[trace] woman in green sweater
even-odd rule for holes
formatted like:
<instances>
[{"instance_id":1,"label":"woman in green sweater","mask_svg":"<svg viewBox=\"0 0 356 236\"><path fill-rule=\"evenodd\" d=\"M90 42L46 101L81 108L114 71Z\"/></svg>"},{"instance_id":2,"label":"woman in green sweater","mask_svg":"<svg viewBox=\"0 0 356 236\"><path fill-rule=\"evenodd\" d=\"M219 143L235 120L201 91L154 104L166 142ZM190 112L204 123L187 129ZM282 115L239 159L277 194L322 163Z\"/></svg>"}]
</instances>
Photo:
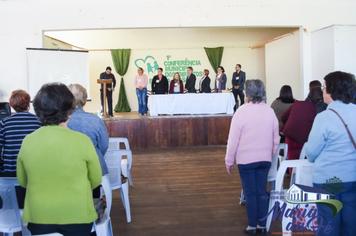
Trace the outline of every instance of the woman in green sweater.
<instances>
[{"instance_id":1,"label":"woman in green sweater","mask_svg":"<svg viewBox=\"0 0 356 236\"><path fill-rule=\"evenodd\" d=\"M26 188L26 193L23 219L29 223L28 227L33 235L58 232L66 236L86 236L90 235L93 223L97 217L92 196L92 190L101 184L101 169L95 149L89 138L83 134L66 128L66 122L73 109L74 97L64 84L46 84L40 90L35 97L33 105L37 115L44 126L26 137L20 150L17 163L17 177L20 185Z\"/></svg>"}]
</instances>

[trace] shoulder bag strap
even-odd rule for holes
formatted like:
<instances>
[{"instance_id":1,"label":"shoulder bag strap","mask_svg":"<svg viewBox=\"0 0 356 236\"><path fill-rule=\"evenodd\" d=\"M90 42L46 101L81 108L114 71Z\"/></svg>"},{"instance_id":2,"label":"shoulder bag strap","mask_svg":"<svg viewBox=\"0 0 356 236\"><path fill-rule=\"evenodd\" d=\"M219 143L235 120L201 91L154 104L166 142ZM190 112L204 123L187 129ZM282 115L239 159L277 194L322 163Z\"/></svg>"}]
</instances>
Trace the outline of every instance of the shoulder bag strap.
<instances>
[{"instance_id":1,"label":"shoulder bag strap","mask_svg":"<svg viewBox=\"0 0 356 236\"><path fill-rule=\"evenodd\" d=\"M329 108L329 110L335 113L339 118L343 124L347 132L350 139L353 144L353 145L356 150L356 143L347 125L343 119L338 112L331 108Z\"/></svg>"}]
</instances>

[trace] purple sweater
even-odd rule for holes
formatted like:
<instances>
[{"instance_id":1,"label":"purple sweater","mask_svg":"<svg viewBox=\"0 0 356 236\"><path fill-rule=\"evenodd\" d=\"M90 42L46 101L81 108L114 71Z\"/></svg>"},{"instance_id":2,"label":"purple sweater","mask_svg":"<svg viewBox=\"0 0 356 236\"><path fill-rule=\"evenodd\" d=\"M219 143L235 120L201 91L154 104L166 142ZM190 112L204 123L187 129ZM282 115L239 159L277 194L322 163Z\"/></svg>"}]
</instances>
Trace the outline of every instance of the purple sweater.
<instances>
[{"instance_id":1,"label":"purple sweater","mask_svg":"<svg viewBox=\"0 0 356 236\"><path fill-rule=\"evenodd\" d=\"M271 161L273 155L277 150L280 138L279 133L278 121L274 112L267 104L263 103L254 104L250 102L240 107L233 116L230 128L227 146L227 150L225 160L226 166L231 166L235 164L246 164L264 161Z\"/></svg>"}]
</instances>

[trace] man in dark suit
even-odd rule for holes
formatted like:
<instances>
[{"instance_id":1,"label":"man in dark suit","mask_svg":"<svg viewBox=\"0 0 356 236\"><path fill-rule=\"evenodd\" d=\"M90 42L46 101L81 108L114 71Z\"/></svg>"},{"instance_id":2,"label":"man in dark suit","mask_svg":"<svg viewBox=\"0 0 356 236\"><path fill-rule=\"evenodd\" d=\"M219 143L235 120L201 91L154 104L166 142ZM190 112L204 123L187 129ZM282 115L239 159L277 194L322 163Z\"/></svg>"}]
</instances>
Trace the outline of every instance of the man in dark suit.
<instances>
[{"instance_id":1,"label":"man in dark suit","mask_svg":"<svg viewBox=\"0 0 356 236\"><path fill-rule=\"evenodd\" d=\"M113 91L116 86L116 81L115 77L111 72L112 70L110 66L107 66L105 72L100 73L100 78L101 80L112 79L112 83L111 84L107 84L106 89L106 93L108 106L108 110L109 116L113 116L112 96ZM103 111L104 104L104 100L103 96L104 96L103 90L103 86L101 83L100 95L101 99L101 103L102 109Z\"/></svg>"},{"instance_id":2,"label":"man in dark suit","mask_svg":"<svg viewBox=\"0 0 356 236\"><path fill-rule=\"evenodd\" d=\"M154 76L152 80L151 86L152 90L152 94L167 94L168 92L168 80L164 74L163 76L163 70L162 68L158 68L158 70L157 75Z\"/></svg>"},{"instance_id":3,"label":"man in dark suit","mask_svg":"<svg viewBox=\"0 0 356 236\"><path fill-rule=\"evenodd\" d=\"M186 81L185 88L188 92L189 93L196 93L195 85L196 81L196 77L193 73L193 68L191 67L187 67L187 76Z\"/></svg>"},{"instance_id":4,"label":"man in dark suit","mask_svg":"<svg viewBox=\"0 0 356 236\"><path fill-rule=\"evenodd\" d=\"M200 79L199 86L199 92L202 93L210 93L211 91L210 85L211 81L211 79L209 77L209 71L208 69L204 69L204 76Z\"/></svg>"},{"instance_id":5,"label":"man in dark suit","mask_svg":"<svg viewBox=\"0 0 356 236\"><path fill-rule=\"evenodd\" d=\"M245 72L241 70L241 65L239 64L237 64L235 69L236 69L232 76L232 86L233 86L232 90L235 100L236 103L234 108L235 112L239 105L238 96L240 100L240 105L243 105L244 103L245 96L244 93L244 86L246 79L246 74Z\"/></svg>"}]
</instances>

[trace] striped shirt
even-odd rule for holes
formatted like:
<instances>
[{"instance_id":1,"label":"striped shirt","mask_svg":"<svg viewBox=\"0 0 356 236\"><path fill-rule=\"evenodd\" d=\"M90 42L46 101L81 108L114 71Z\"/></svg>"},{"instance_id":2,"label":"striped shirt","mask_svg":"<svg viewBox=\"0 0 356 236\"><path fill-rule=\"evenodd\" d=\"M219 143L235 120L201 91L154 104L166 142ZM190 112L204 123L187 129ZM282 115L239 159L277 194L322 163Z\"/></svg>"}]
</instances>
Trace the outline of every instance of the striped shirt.
<instances>
[{"instance_id":1,"label":"striped shirt","mask_svg":"<svg viewBox=\"0 0 356 236\"><path fill-rule=\"evenodd\" d=\"M21 147L22 142L26 135L31 133L37 129L41 126L41 124L37 117L33 114L28 112L18 112L0 121L0 152L3 165L0 172L11 174L12 173L16 174L16 166L17 156L19 151Z\"/></svg>"}]
</instances>

